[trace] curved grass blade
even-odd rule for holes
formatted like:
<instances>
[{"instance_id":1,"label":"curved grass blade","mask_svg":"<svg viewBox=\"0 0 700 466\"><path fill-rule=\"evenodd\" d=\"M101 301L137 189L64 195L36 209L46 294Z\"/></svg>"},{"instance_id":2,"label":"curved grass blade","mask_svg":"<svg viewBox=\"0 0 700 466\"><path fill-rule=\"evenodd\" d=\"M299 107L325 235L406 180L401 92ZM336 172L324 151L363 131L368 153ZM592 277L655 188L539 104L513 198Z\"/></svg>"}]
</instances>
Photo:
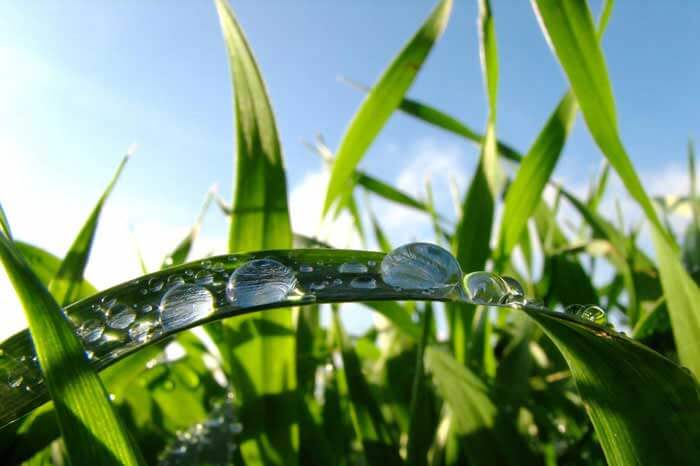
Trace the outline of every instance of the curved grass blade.
<instances>
[{"instance_id":1,"label":"curved grass blade","mask_svg":"<svg viewBox=\"0 0 700 466\"><path fill-rule=\"evenodd\" d=\"M597 433L608 463L612 466L687 464L699 464L700 460L700 427L696 421L700 411L700 404L696 382L690 374L669 360L634 341L598 326L573 319L563 314L529 310L525 311L536 321L564 355Z\"/></svg>"},{"instance_id":2,"label":"curved grass blade","mask_svg":"<svg viewBox=\"0 0 700 466\"><path fill-rule=\"evenodd\" d=\"M343 197L353 186L348 186L357 165L376 136L383 127L392 113L397 108L406 92L411 85L436 40L440 37L447 23L452 5L452 0L442 0L437 6L423 25L388 67L362 103L342 139L333 166L324 205L324 214L329 212L331 205Z\"/></svg>"},{"instance_id":3,"label":"curved grass blade","mask_svg":"<svg viewBox=\"0 0 700 466\"><path fill-rule=\"evenodd\" d=\"M48 286L49 290L61 307L76 301L79 296L80 287L83 280L84 272L86 268L101 212L105 202L112 191L127 162L132 153L127 153L117 168L116 172L74 241L62 262L60 268Z\"/></svg>"},{"instance_id":4,"label":"curved grass blade","mask_svg":"<svg viewBox=\"0 0 700 466\"><path fill-rule=\"evenodd\" d=\"M345 374L351 403L350 403L354 426L358 436L362 442L365 458L369 466L387 466L403 464L394 439L378 405L371 392L370 387L362 372L361 361L355 352L344 331L337 310L334 310L333 317L334 330L341 350L343 363L343 370Z\"/></svg>"},{"instance_id":5,"label":"curved grass blade","mask_svg":"<svg viewBox=\"0 0 700 466\"><path fill-rule=\"evenodd\" d=\"M247 40L229 4L224 0L216 0L216 6L228 52L235 92L236 137L236 172L229 238L229 252L291 247L293 239L288 209L285 172L279 139L272 107L259 69ZM260 434L241 443L241 453L247 464L269 463L298 464L298 436L296 403L295 332L292 317L287 311L277 311L226 323L224 328L226 345L224 358L241 407L241 423ZM265 330L271 328L280 330L272 332Z\"/></svg>"},{"instance_id":6,"label":"curved grass blade","mask_svg":"<svg viewBox=\"0 0 700 466\"><path fill-rule=\"evenodd\" d=\"M532 0L541 26L571 84L591 134L599 147L618 174L629 193L640 205L652 227L651 233L659 264L659 270L665 295L669 297L668 308L672 319L674 336L682 362L691 369L696 376L700 375L700 347L696 344L700 339L700 309L697 305L700 298L700 289L680 264L677 256L678 248L669 232L665 230L633 167L619 134L615 104L603 54L594 32L590 11L586 2L572 2L564 0Z\"/></svg>"},{"instance_id":7,"label":"curved grass blade","mask_svg":"<svg viewBox=\"0 0 700 466\"><path fill-rule=\"evenodd\" d=\"M136 465L141 464L140 455L110 403L106 392L97 374L87 362L82 345L72 330L58 305L36 276L23 261L11 242L6 236L0 234L0 257L21 300L33 335L38 362L45 377L45 385L52 397L64 442L73 465L111 465L115 464ZM32 381L13 379L14 390L20 390ZM10 359L11 355L3 353L2 359ZM35 372L39 371L39 367L33 366Z\"/></svg>"}]
</instances>

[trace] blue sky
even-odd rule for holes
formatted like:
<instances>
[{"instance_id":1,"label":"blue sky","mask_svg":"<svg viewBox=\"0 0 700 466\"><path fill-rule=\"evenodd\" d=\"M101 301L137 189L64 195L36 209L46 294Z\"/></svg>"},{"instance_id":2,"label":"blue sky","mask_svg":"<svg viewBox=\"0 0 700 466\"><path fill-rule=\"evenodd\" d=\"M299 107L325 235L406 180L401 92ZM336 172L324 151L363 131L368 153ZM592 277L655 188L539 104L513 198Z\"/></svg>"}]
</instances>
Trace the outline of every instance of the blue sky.
<instances>
[{"instance_id":1,"label":"blue sky","mask_svg":"<svg viewBox=\"0 0 700 466\"><path fill-rule=\"evenodd\" d=\"M17 236L62 255L131 143L140 145L105 212L88 276L103 287L137 274L130 230L154 267L190 225L209 186L217 182L224 197L230 198L233 142L232 92L226 55L212 2L121 1L117 2L2 2L0 12L4 24L0 31L0 135L0 196ZM317 215L312 200L324 196L321 163L301 142L321 132L334 149L363 95L336 80L340 74L371 84L427 16L435 3L428 1L231 1L263 72L273 104L284 150L296 229L313 231ZM700 45L700 4L681 0L672 2L617 2L604 44L624 139L631 156L651 192L682 192L687 183L684 177L686 141L700 133L700 67L696 58ZM528 1L493 1L500 59L500 81L497 125L499 137L525 151L566 88L565 79L545 41ZM396 114L361 162L365 170L411 191L422 192L425 173L432 172L441 210L451 212L446 173L453 175L464 189L474 167L476 149L461 139ZM447 29L408 95L451 113L477 129L484 125L485 105L478 55L475 1L457 0ZM579 118L557 171L558 179L581 190L600 166L601 156ZM373 201L398 242L422 238L430 231L426 223L406 229L408 222L421 219ZM197 252L202 254L224 248L225 221L211 211ZM10 286L0 277L0 296Z\"/></svg>"}]
</instances>

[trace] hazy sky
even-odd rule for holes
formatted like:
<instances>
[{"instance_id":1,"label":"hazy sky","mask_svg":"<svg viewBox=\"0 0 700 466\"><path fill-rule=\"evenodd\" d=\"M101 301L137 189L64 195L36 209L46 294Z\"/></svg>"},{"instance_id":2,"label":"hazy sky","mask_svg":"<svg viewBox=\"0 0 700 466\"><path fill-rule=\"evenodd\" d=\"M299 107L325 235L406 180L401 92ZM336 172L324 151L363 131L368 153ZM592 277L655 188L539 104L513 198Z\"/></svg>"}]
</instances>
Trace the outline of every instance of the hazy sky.
<instances>
[{"instance_id":1,"label":"hazy sky","mask_svg":"<svg viewBox=\"0 0 700 466\"><path fill-rule=\"evenodd\" d=\"M0 2L0 158L0 198L17 237L63 255L128 147L137 142L139 146L106 208L87 275L99 287L110 286L138 274L133 241L143 249L152 268L188 229L210 184L218 183L225 198L231 197L233 126L230 72L213 4L206 1L129 1L113 2ZM257 58L270 93L284 149L295 230L314 233L326 183L320 161L301 144L320 131L334 149L363 95L336 80L340 74L371 84L427 16L434 1L263 1L231 1ZM688 138L700 134L700 67L696 56L700 46L700 4L689 0L669 2L617 2L604 44L625 143L651 193L678 193L686 190L685 148ZM497 126L498 136L525 151L566 89L565 78L547 46L528 1L493 0L501 68ZM452 214L446 179L451 175L464 190L474 166L476 149L462 139L396 114L373 145L361 165L366 170L411 192L422 193L426 175L432 175L440 209ZM435 48L408 95L443 109L479 130L484 125L485 105L478 55L475 1L457 0L446 32ZM559 180L582 192L602 160L580 117L557 170ZM418 215L372 201L396 242L431 238L429 225ZM226 222L215 210L209 212L197 253L224 250ZM0 298L9 309L2 321L6 331L22 327L7 279L0 275ZM332 233L337 244L349 243L341 227Z\"/></svg>"}]
</instances>

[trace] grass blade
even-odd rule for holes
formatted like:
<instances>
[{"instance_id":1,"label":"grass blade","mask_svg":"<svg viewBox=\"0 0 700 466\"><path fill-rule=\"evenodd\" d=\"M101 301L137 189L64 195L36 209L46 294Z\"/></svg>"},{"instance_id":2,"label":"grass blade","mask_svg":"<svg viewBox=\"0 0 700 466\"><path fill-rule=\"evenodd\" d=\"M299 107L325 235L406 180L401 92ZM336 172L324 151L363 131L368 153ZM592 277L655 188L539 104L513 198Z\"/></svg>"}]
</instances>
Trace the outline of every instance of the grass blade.
<instances>
[{"instance_id":1,"label":"grass blade","mask_svg":"<svg viewBox=\"0 0 700 466\"><path fill-rule=\"evenodd\" d=\"M49 290L59 304L64 306L77 300L85 269L86 268L101 212L104 205L131 154L129 152L121 161L113 177L65 256L57 273L49 285Z\"/></svg>"},{"instance_id":2,"label":"grass blade","mask_svg":"<svg viewBox=\"0 0 700 466\"><path fill-rule=\"evenodd\" d=\"M8 219L1 204L0 205L0 231L5 234L8 238L12 239L12 236Z\"/></svg>"},{"instance_id":3,"label":"grass blade","mask_svg":"<svg viewBox=\"0 0 700 466\"><path fill-rule=\"evenodd\" d=\"M208 210L210 204L215 195L215 189L213 186L208 193L203 203L196 221L188 233L168 256L164 260L160 268L170 267L180 265L186 262L195 241L198 235L205 215Z\"/></svg>"},{"instance_id":4,"label":"grass blade","mask_svg":"<svg viewBox=\"0 0 700 466\"><path fill-rule=\"evenodd\" d=\"M0 257L23 305L35 343L39 363L45 376L46 385L53 399L56 413L65 444L73 465L110 465L117 464L134 465L141 464L138 451L109 402L107 393L97 375L87 362L82 345L73 332L61 309L37 277L29 268L6 235L0 235Z\"/></svg>"},{"instance_id":5,"label":"grass blade","mask_svg":"<svg viewBox=\"0 0 700 466\"><path fill-rule=\"evenodd\" d=\"M333 166L324 205L324 214L330 210L331 205L340 199L353 186L348 186L355 168L376 136L399 105L404 95L412 83L435 42L439 38L447 24L452 5L452 0L442 0L434 10L428 19L388 67L362 103L342 139Z\"/></svg>"},{"instance_id":6,"label":"grass blade","mask_svg":"<svg viewBox=\"0 0 700 466\"><path fill-rule=\"evenodd\" d=\"M630 339L620 336L601 327L569 318L565 314L547 312L527 311L553 341L565 357L594 426L610 466L688 464L700 464L700 427L696 421L700 411L697 386L691 375L669 360Z\"/></svg>"},{"instance_id":7,"label":"grass blade","mask_svg":"<svg viewBox=\"0 0 700 466\"><path fill-rule=\"evenodd\" d=\"M228 51L235 95L236 139L236 172L229 238L229 251L240 251L291 247L293 239L288 210L285 171L273 110L261 75L251 49L231 8L225 0L216 0L216 6ZM293 465L298 463L298 436L296 403L295 334L291 313L280 310L225 323L227 348L225 352L231 379L241 404L241 422L258 435L241 443L241 453L247 465L279 463ZM265 329L279 328L272 334Z\"/></svg>"}]
</instances>

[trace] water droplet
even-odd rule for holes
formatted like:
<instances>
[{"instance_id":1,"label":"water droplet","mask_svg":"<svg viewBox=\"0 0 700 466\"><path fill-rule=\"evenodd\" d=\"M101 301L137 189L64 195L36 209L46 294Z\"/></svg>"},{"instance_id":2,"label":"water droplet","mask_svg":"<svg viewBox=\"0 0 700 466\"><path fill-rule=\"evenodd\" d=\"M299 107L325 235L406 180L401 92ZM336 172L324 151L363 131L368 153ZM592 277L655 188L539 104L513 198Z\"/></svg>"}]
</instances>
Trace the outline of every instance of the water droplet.
<instances>
[{"instance_id":1,"label":"water droplet","mask_svg":"<svg viewBox=\"0 0 700 466\"><path fill-rule=\"evenodd\" d=\"M16 388L20 387L23 381L24 380L22 375L11 375L8 379L8 385L12 388Z\"/></svg>"},{"instance_id":2,"label":"water droplet","mask_svg":"<svg viewBox=\"0 0 700 466\"><path fill-rule=\"evenodd\" d=\"M354 278L350 283L351 288L365 289L373 289L377 287L376 281L374 278L367 276L362 276Z\"/></svg>"},{"instance_id":3,"label":"water droplet","mask_svg":"<svg viewBox=\"0 0 700 466\"><path fill-rule=\"evenodd\" d=\"M309 273L314 271L313 267L309 265L301 265L299 268L300 272L305 273Z\"/></svg>"},{"instance_id":4,"label":"water droplet","mask_svg":"<svg viewBox=\"0 0 700 466\"><path fill-rule=\"evenodd\" d=\"M147 313L151 312L154 308L153 306L149 304L145 304L141 309L141 312L146 313Z\"/></svg>"},{"instance_id":5,"label":"water droplet","mask_svg":"<svg viewBox=\"0 0 700 466\"><path fill-rule=\"evenodd\" d=\"M339 286L343 284L343 280L339 278L337 278L333 280L332 284L335 286Z\"/></svg>"},{"instance_id":6,"label":"water droplet","mask_svg":"<svg viewBox=\"0 0 700 466\"><path fill-rule=\"evenodd\" d=\"M342 263L338 269L339 273L365 273L369 270L366 265L359 263Z\"/></svg>"},{"instance_id":7,"label":"water droplet","mask_svg":"<svg viewBox=\"0 0 700 466\"><path fill-rule=\"evenodd\" d=\"M194 271L190 269L188 269L184 271L184 274L188 277L192 277L194 275Z\"/></svg>"},{"instance_id":8,"label":"water droplet","mask_svg":"<svg viewBox=\"0 0 700 466\"><path fill-rule=\"evenodd\" d=\"M208 269L211 268L212 264L213 263L209 260L206 260L201 263L201 267L204 269Z\"/></svg>"},{"instance_id":9,"label":"water droplet","mask_svg":"<svg viewBox=\"0 0 700 466\"><path fill-rule=\"evenodd\" d=\"M383 281L392 287L411 290L431 290L431 294L440 297L446 296L458 285L462 275L459 265L454 257L446 250L436 245L427 243L411 243L395 249L385 256L381 264L381 272Z\"/></svg>"},{"instance_id":10,"label":"water droplet","mask_svg":"<svg viewBox=\"0 0 700 466\"><path fill-rule=\"evenodd\" d=\"M522 286L515 278L508 276L503 276L501 277L506 284L508 289L508 293L512 296L517 297L523 297L525 294L524 290Z\"/></svg>"},{"instance_id":11,"label":"water droplet","mask_svg":"<svg viewBox=\"0 0 700 466\"><path fill-rule=\"evenodd\" d=\"M485 272L473 272L466 275L464 279L464 286L469 300L474 303L483 305L502 304L504 300L508 295L509 289L507 283L499 276L493 273Z\"/></svg>"},{"instance_id":12,"label":"water droplet","mask_svg":"<svg viewBox=\"0 0 700 466\"><path fill-rule=\"evenodd\" d=\"M107 322L108 326L115 329L125 329L136 319L136 315L127 309L128 310L123 310L111 316Z\"/></svg>"},{"instance_id":13,"label":"water droplet","mask_svg":"<svg viewBox=\"0 0 700 466\"><path fill-rule=\"evenodd\" d=\"M314 291L316 291L323 290L328 284L327 280L322 282L315 282L310 284L309 286L309 290Z\"/></svg>"},{"instance_id":14,"label":"water droplet","mask_svg":"<svg viewBox=\"0 0 700 466\"><path fill-rule=\"evenodd\" d=\"M103 335L104 331L104 326L102 322L96 319L89 319L81 324L77 329L77 333L84 341L89 343L93 342L97 340Z\"/></svg>"},{"instance_id":15,"label":"water droplet","mask_svg":"<svg viewBox=\"0 0 700 466\"><path fill-rule=\"evenodd\" d=\"M196 283L199 284L205 285L213 283L214 279L213 275L209 272L205 270L202 270L196 273L194 278Z\"/></svg>"},{"instance_id":16,"label":"water droplet","mask_svg":"<svg viewBox=\"0 0 700 466\"><path fill-rule=\"evenodd\" d=\"M163 281L157 278L151 278L148 283L148 287L151 292L158 292L162 290L164 286L164 285Z\"/></svg>"},{"instance_id":17,"label":"water droplet","mask_svg":"<svg viewBox=\"0 0 700 466\"><path fill-rule=\"evenodd\" d=\"M227 299L242 307L258 306L283 301L295 287L297 282L293 271L285 265L273 259L257 259L245 263L231 274L226 290Z\"/></svg>"},{"instance_id":18,"label":"water droplet","mask_svg":"<svg viewBox=\"0 0 700 466\"><path fill-rule=\"evenodd\" d=\"M88 360L92 360L95 358L95 354L94 351L90 350L85 350L85 356L86 356Z\"/></svg>"},{"instance_id":19,"label":"water droplet","mask_svg":"<svg viewBox=\"0 0 700 466\"><path fill-rule=\"evenodd\" d=\"M180 285L185 283L185 282L184 278L179 275L173 275L168 278L167 283L167 284L172 286L173 285L175 286Z\"/></svg>"},{"instance_id":20,"label":"water droplet","mask_svg":"<svg viewBox=\"0 0 700 466\"><path fill-rule=\"evenodd\" d=\"M212 267L212 271L216 273L224 271L225 268L223 263L219 262L215 262Z\"/></svg>"},{"instance_id":21,"label":"water droplet","mask_svg":"<svg viewBox=\"0 0 700 466\"><path fill-rule=\"evenodd\" d=\"M160 305L162 327L164 332L180 328L209 314L213 311L214 299L210 291L203 287L196 285L182 284L175 286L167 291L163 296Z\"/></svg>"},{"instance_id":22,"label":"water droplet","mask_svg":"<svg viewBox=\"0 0 700 466\"><path fill-rule=\"evenodd\" d=\"M153 323L148 321L144 321L140 322L136 322L129 327L128 334L132 341L137 343L141 343L149 340L153 333Z\"/></svg>"},{"instance_id":23,"label":"water droplet","mask_svg":"<svg viewBox=\"0 0 700 466\"><path fill-rule=\"evenodd\" d=\"M367 263L369 267L373 267L376 266L377 262L373 260L369 260Z\"/></svg>"}]
</instances>

